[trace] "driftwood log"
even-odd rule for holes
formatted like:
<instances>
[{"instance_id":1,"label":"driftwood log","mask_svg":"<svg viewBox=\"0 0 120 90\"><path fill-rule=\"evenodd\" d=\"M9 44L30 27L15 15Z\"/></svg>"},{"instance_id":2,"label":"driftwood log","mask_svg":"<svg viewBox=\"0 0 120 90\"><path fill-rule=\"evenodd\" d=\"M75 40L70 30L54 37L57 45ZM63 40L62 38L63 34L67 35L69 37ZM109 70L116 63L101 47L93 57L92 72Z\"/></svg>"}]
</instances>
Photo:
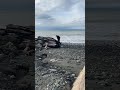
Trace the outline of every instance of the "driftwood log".
<instances>
[{"instance_id":1,"label":"driftwood log","mask_svg":"<svg viewBox=\"0 0 120 90\"><path fill-rule=\"evenodd\" d=\"M72 90L85 90L85 67L84 67L78 76L75 82L74 82Z\"/></svg>"}]
</instances>

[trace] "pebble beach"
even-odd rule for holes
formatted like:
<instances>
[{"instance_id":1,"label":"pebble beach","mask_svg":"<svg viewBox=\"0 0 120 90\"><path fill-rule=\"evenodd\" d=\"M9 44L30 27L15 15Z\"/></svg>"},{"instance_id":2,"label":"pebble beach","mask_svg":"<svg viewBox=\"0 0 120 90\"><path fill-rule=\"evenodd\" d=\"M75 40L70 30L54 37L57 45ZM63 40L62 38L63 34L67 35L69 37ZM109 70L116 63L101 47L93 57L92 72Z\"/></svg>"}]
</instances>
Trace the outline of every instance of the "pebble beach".
<instances>
[{"instance_id":1,"label":"pebble beach","mask_svg":"<svg viewBox=\"0 0 120 90\"><path fill-rule=\"evenodd\" d=\"M84 67L85 63L85 55L84 44L78 44L62 43L62 47L60 48L53 48L43 49L40 51L36 49L35 53L35 76L36 86L36 90L71 90L72 87L74 82L78 75L80 71ZM47 55L46 58L42 58L41 56L43 55Z\"/></svg>"}]
</instances>

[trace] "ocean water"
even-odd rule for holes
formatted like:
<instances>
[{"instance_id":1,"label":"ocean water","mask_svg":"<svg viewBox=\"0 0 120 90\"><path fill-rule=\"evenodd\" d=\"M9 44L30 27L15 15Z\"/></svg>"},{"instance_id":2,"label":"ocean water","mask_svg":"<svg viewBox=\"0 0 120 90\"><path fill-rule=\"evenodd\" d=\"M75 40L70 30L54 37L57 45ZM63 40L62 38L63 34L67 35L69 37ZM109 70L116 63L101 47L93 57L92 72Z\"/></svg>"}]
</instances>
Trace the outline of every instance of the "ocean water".
<instances>
[{"instance_id":1,"label":"ocean water","mask_svg":"<svg viewBox=\"0 0 120 90\"><path fill-rule=\"evenodd\" d=\"M85 31L83 30L79 31L81 30L67 30L63 31L57 30L36 30L35 33L35 37L41 36L48 37L52 37L56 39L56 35L59 35L61 38L61 42L68 43L85 43Z\"/></svg>"}]
</instances>

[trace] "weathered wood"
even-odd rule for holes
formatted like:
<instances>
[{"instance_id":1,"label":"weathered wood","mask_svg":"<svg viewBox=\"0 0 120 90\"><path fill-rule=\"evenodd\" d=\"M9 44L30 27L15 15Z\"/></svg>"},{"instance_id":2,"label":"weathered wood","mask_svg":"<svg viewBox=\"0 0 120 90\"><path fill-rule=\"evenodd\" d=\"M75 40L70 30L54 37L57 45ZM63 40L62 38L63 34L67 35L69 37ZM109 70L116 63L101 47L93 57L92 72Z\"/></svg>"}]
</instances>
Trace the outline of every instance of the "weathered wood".
<instances>
[{"instance_id":1,"label":"weathered wood","mask_svg":"<svg viewBox=\"0 0 120 90\"><path fill-rule=\"evenodd\" d=\"M73 85L73 86L72 90L85 90L85 66L82 71L80 73Z\"/></svg>"}]
</instances>

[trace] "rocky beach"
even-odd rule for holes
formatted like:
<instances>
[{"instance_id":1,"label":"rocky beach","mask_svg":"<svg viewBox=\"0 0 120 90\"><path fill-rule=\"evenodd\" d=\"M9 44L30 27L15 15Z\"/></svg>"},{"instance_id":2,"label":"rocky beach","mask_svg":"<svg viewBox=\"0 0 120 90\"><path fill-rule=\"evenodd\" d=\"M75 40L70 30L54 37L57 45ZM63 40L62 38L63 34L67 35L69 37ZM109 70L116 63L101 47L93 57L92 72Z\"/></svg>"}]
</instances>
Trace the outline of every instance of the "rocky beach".
<instances>
[{"instance_id":1,"label":"rocky beach","mask_svg":"<svg viewBox=\"0 0 120 90\"><path fill-rule=\"evenodd\" d=\"M47 37L37 37L35 43L36 47L35 48L35 84L36 90L71 90L72 87L75 80L79 74L79 73L83 68L85 64L85 55L84 44L79 44L65 43L61 43L61 47L57 48L49 48L45 49L40 43L43 39L40 38L49 38ZM53 40L52 38L51 40Z\"/></svg>"},{"instance_id":2,"label":"rocky beach","mask_svg":"<svg viewBox=\"0 0 120 90\"><path fill-rule=\"evenodd\" d=\"M86 72L86 89L89 90L119 90L120 86L120 59L119 61L120 55L120 41L116 40L96 40L90 41L91 40L87 41L86 42Z\"/></svg>"},{"instance_id":3,"label":"rocky beach","mask_svg":"<svg viewBox=\"0 0 120 90\"><path fill-rule=\"evenodd\" d=\"M34 90L34 56L34 51L35 47L34 40L34 32L35 34L34 27L32 26L22 26L10 24L5 27L7 28L1 29L0 30L0 90Z\"/></svg>"},{"instance_id":4,"label":"rocky beach","mask_svg":"<svg viewBox=\"0 0 120 90\"><path fill-rule=\"evenodd\" d=\"M33 89L40 90L71 90L72 87L75 80L79 74L85 64L85 52L84 47L85 47L84 43L77 44L69 43L61 43L57 42L54 38L50 38L44 37L44 39L49 39L47 40L55 44L51 47L52 44L46 48L45 47L46 44L42 46L41 41L42 41L41 37L37 38L35 38L34 32L35 34L34 27L32 26L22 26L10 24L3 29L0 29L0 78L0 90L35 90Z\"/></svg>"}]
</instances>

